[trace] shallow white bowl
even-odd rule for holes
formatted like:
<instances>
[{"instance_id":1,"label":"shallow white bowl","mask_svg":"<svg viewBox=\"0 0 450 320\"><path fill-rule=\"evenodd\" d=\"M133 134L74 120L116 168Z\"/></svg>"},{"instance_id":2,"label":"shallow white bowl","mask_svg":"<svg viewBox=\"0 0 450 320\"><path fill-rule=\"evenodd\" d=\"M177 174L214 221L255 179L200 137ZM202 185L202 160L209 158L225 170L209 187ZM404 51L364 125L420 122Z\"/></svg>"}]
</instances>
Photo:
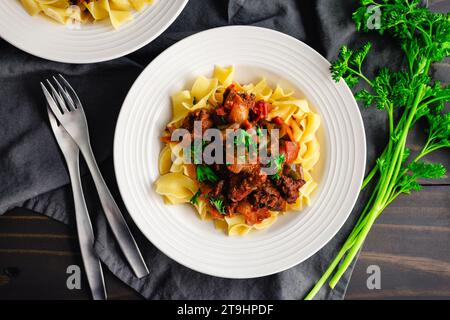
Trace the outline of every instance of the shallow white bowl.
<instances>
[{"instance_id":1,"label":"shallow white bowl","mask_svg":"<svg viewBox=\"0 0 450 320\"><path fill-rule=\"evenodd\" d=\"M351 92L344 81L337 83L331 80L328 62L319 54L305 44L287 35L264 28L240 26L213 29L199 33L181 41L166 50L149 65L135 82L123 105L116 129L114 145L114 159L116 175L122 197L134 221L146 237L165 254L189 268L211 275L229 278L252 278L276 273L291 267L305 260L326 244L342 226L352 209L357 198L364 173L366 152L365 135L360 112ZM229 237L215 229L212 222L201 221L189 205L168 206L163 203L162 197L154 191L154 183L158 176L158 155L161 149L159 138L166 124L171 118L170 96L175 92L190 86L195 78L200 75L210 76L215 64L226 66L232 64L236 67L236 80L245 83L266 77L271 84L278 83L284 87L295 89L298 96L306 98L322 119L322 125L318 135L321 145L321 160L313 173L319 184L318 189L314 192L311 205L300 212L290 212L280 218L268 230L252 231L245 237Z\"/></svg>"},{"instance_id":2,"label":"shallow white bowl","mask_svg":"<svg viewBox=\"0 0 450 320\"><path fill-rule=\"evenodd\" d=\"M109 60L126 55L146 45L166 30L181 12L188 0L157 0L142 11L134 14L134 20L124 24L118 30L114 30L110 22L106 20L99 23L81 25L80 29L73 29L57 23L42 15L31 17L22 6L19 0L0 0L0 37L22 50L39 57L59 62L72 63L91 63Z\"/></svg>"}]
</instances>

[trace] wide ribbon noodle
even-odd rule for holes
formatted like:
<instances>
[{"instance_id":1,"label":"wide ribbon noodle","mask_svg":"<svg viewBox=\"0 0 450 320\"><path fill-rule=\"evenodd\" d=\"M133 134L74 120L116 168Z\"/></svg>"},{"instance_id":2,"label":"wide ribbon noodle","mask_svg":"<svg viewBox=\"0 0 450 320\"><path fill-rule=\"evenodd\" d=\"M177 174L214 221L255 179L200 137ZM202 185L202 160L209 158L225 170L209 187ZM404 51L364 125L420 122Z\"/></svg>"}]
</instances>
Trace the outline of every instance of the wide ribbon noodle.
<instances>
[{"instance_id":1,"label":"wide ribbon noodle","mask_svg":"<svg viewBox=\"0 0 450 320\"><path fill-rule=\"evenodd\" d=\"M317 186L311 174L320 156L320 147L316 134L320 124L320 116L311 110L307 100L294 97L294 92L285 90L278 85L274 88L270 87L264 79L255 84L242 85L233 81L234 71L234 65L227 68L216 66L212 78L198 77L194 82L191 89L178 92L172 96L172 119L168 125L175 128L179 127L184 118L192 111L201 108L213 108L222 102L223 94L228 86L232 84L240 91L255 95L257 100L263 100L272 104L273 108L268 115L269 120L275 117L281 118L290 128L296 143L300 146L298 156L293 163L302 165L305 183L299 190L299 196L295 202L287 205L286 209L298 211L310 203L310 195ZM160 176L156 182L156 192L162 195L167 204L174 204L189 203L199 189L199 184L196 178L194 164L183 163L183 150L177 142L167 142L161 152L159 160L159 170ZM245 235L252 229L262 230L270 226L282 212L271 211L270 216L259 223L248 225L242 215L225 216L223 220L214 220L215 228L225 231L229 235ZM194 205L202 221L211 217L206 200L198 199Z\"/></svg>"},{"instance_id":2,"label":"wide ribbon noodle","mask_svg":"<svg viewBox=\"0 0 450 320\"><path fill-rule=\"evenodd\" d=\"M133 19L132 10L140 11L144 9L147 5L152 4L153 0L65 0L20 0L22 4L29 14L33 16L42 13L60 23L65 24L75 21L84 23L90 21L97 21L109 19L114 28L119 28L125 22Z\"/></svg>"}]
</instances>

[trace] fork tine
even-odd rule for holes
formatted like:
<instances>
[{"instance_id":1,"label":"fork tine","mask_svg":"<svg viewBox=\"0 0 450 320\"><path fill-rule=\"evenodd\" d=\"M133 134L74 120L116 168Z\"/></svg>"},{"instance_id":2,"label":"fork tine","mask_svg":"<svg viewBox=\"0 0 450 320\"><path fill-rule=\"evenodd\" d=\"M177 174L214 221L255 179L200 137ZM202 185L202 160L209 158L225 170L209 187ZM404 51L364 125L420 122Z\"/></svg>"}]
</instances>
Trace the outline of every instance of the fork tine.
<instances>
[{"instance_id":1,"label":"fork tine","mask_svg":"<svg viewBox=\"0 0 450 320\"><path fill-rule=\"evenodd\" d=\"M62 112L61 111L58 107L56 103L48 90L42 82L40 82L42 90L46 98L47 102L47 104L53 112L53 115L57 117L59 119L60 116L62 116Z\"/></svg>"},{"instance_id":2,"label":"fork tine","mask_svg":"<svg viewBox=\"0 0 450 320\"><path fill-rule=\"evenodd\" d=\"M56 78L57 77L53 76L53 79L57 86L59 91L60 96L64 97L64 99L73 111L74 110L76 109L76 107L73 100L68 92L60 83Z\"/></svg>"},{"instance_id":3,"label":"fork tine","mask_svg":"<svg viewBox=\"0 0 450 320\"><path fill-rule=\"evenodd\" d=\"M74 103L75 107L78 108L82 109L82 105L80 100L78 97L78 96L75 91L66 79L60 74L58 74L58 76L63 83L64 86L65 84L66 89L68 89L69 92L67 92L67 90L65 90Z\"/></svg>"},{"instance_id":4,"label":"fork tine","mask_svg":"<svg viewBox=\"0 0 450 320\"><path fill-rule=\"evenodd\" d=\"M59 122L53 113L53 111L47 105L47 112L49 119L50 125L55 136L58 141L59 137L62 127L60 127L60 123Z\"/></svg>"},{"instance_id":5,"label":"fork tine","mask_svg":"<svg viewBox=\"0 0 450 320\"><path fill-rule=\"evenodd\" d=\"M56 102L58 102L63 114L67 111L68 112L72 111L71 110L67 105L65 102L65 101L54 87L50 81L51 80L47 79L47 84L49 85L52 94L55 100L56 97Z\"/></svg>"},{"instance_id":6,"label":"fork tine","mask_svg":"<svg viewBox=\"0 0 450 320\"><path fill-rule=\"evenodd\" d=\"M47 105L47 112L51 126L54 127L56 125L57 127L57 121L53 113L49 107Z\"/></svg>"}]
</instances>

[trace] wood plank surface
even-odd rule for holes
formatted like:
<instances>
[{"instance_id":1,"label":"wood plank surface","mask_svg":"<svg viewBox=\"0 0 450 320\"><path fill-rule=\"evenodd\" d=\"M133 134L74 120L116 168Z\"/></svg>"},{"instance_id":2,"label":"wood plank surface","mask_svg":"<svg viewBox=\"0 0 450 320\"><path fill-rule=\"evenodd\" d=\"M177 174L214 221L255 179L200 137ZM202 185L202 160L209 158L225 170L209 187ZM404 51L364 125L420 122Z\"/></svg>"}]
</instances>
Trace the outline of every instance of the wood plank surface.
<instances>
[{"instance_id":1,"label":"wood plank surface","mask_svg":"<svg viewBox=\"0 0 450 320\"><path fill-rule=\"evenodd\" d=\"M81 290L69 290L66 285L68 275L66 271L68 266L75 265L82 267L82 263L75 231L63 224L46 217L27 210L18 208L0 217L0 299L90 299L89 289L84 274L81 285ZM104 266L105 280L109 299L143 299L140 295L117 279L111 272Z\"/></svg>"},{"instance_id":2,"label":"wood plank surface","mask_svg":"<svg viewBox=\"0 0 450 320\"><path fill-rule=\"evenodd\" d=\"M421 191L408 196L402 196L393 203L380 217L369 235L355 269L346 295L346 299L450 299L450 186L427 186ZM369 290L366 284L368 276L367 269L371 265L376 265L380 267L381 275L381 290Z\"/></svg>"},{"instance_id":3,"label":"wood plank surface","mask_svg":"<svg viewBox=\"0 0 450 320\"><path fill-rule=\"evenodd\" d=\"M450 186L425 186L422 191L409 196L402 196L388 208L376 223L366 242L353 274L345 299L450 299ZM89 292L86 281L82 280L82 290L68 290L66 286L66 270L68 266L74 264L82 266L75 232L63 224L24 209L16 209L0 217L0 299L89 299ZM140 295L122 283L107 270L105 276L110 299L141 299ZM368 276L366 270L369 265L378 265L381 271L381 290L368 290L366 283Z\"/></svg>"}]
</instances>

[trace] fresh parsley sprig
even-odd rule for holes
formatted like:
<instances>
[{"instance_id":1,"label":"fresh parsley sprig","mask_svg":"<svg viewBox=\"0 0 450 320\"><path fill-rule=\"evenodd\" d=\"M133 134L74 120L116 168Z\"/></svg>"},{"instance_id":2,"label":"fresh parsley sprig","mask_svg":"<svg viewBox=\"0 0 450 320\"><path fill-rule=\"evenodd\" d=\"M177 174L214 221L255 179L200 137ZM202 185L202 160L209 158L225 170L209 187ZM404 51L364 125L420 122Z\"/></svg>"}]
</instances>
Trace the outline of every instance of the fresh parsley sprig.
<instances>
[{"instance_id":1,"label":"fresh parsley sprig","mask_svg":"<svg viewBox=\"0 0 450 320\"><path fill-rule=\"evenodd\" d=\"M197 180L202 183L203 182L208 181L213 183L218 181L219 178L218 177L216 174L209 166L205 165L197 165L196 171L197 175Z\"/></svg>"},{"instance_id":2,"label":"fresh parsley sprig","mask_svg":"<svg viewBox=\"0 0 450 320\"><path fill-rule=\"evenodd\" d=\"M279 180L280 178L280 173L282 170L282 166L285 160L285 156L284 154L280 154L275 156L274 156L270 163L272 165L273 163L276 167L276 173L272 175L271 174L271 179L275 180Z\"/></svg>"},{"instance_id":3,"label":"fresh parsley sprig","mask_svg":"<svg viewBox=\"0 0 450 320\"><path fill-rule=\"evenodd\" d=\"M209 200L210 203L220 214L224 215L226 214L225 207L225 206L222 199L213 197L210 195L206 195L205 198ZM194 205L198 205L199 203L199 199L201 195L201 191L199 190L198 190L191 199L190 202Z\"/></svg>"},{"instance_id":4,"label":"fresh parsley sprig","mask_svg":"<svg viewBox=\"0 0 450 320\"><path fill-rule=\"evenodd\" d=\"M256 147L256 143L253 139L253 136L249 133L246 131L242 129L238 129L236 136L234 137L234 141L235 145L240 146L244 146L248 149L246 150L250 150L250 148L252 145L255 149Z\"/></svg>"},{"instance_id":5,"label":"fresh parsley sprig","mask_svg":"<svg viewBox=\"0 0 450 320\"><path fill-rule=\"evenodd\" d=\"M190 200L190 201L193 205L197 205L199 202L199 198L201 194L200 188L193 196Z\"/></svg>"},{"instance_id":6,"label":"fresh parsley sprig","mask_svg":"<svg viewBox=\"0 0 450 320\"><path fill-rule=\"evenodd\" d=\"M222 199L211 197L209 197L209 200L211 204L220 214L224 215L226 214L225 209L225 207Z\"/></svg>"}]
</instances>

